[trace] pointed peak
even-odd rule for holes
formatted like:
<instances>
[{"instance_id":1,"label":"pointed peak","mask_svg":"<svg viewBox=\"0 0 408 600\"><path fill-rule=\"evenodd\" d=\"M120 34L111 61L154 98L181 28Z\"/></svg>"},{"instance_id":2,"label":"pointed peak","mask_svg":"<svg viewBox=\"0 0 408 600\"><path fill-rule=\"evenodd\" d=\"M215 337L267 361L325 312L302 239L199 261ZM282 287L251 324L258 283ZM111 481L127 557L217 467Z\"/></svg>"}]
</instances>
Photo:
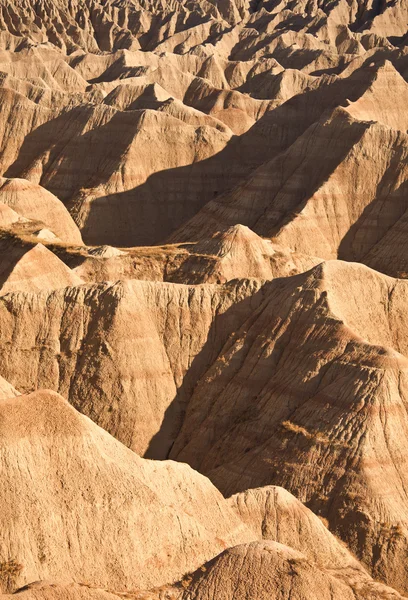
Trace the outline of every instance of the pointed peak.
<instances>
[{"instance_id":1,"label":"pointed peak","mask_svg":"<svg viewBox=\"0 0 408 600\"><path fill-rule=\"evenodd\" d=\"M211 238L204 239L197 243L194 248L194 253L213 255L222 257L249 245L257 244L261 246L267 242L261 238L247 226L239 224L222 229L214 234Z\"/></svg>"},{"instance_id":2,"label":"pointed peak","mask_svg":"<svg viewBox=\"0 0 408 600\"><path fill-rule=\"evenodd\" d=\"M88 254L89 254L95 257L102 258L111 258L119 256L123 256L129 254L126 252L118 249L118 248L107 245L102 245L104 246L100 246L88 249Z\"/></svg>"}]
</instances>

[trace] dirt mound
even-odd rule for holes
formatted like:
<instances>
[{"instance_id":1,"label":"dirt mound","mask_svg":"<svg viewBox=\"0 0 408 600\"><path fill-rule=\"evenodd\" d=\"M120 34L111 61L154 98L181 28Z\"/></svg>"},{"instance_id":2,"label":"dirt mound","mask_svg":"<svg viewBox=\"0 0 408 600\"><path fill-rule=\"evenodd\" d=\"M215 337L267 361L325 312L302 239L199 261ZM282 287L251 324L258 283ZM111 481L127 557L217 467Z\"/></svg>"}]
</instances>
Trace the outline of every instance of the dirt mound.
<instances>
[{"instance_id":1,"label":"dirt mound","mask_svg":"<svg viewBox=\"0 0 408 600\"><path fill-rule=\"evenodd\" d=\"M301 600L314 600L329 597L335 600L356 600L395 598L402 598L396 592L357 573L340 572L320 570L301 553L275 542L265 541L235 547L227 550L203 568L204 572L195 573L185 597L200 600L210 600L216 597L219 600L237 600L241 599L262 600L285 600L289 589L292 597Z\"/></svg>"}]
</instances>

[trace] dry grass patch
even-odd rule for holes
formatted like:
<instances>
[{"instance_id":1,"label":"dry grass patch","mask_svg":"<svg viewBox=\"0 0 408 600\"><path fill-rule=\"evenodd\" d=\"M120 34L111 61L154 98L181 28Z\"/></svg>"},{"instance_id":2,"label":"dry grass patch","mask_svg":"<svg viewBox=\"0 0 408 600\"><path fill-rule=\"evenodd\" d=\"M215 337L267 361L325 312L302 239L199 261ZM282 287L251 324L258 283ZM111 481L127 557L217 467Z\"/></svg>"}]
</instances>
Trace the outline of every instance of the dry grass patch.
<instances>
[{"instance_id":1,"label":"dry grass patch","mask_svg":"<svg viewBox=\"0 0 408 600\"><path fill-rule=\"evenodd\" d=\"M306 438L317 443L328 443L331 441L325 435L319 432L310 432L305 428L294 423L288 420L282 422L282 427L288 431L297 435L301 435Z\"/></svg>"},{"instance_id":2,"label":"dry grass patch","mask_svg":"<svg viewBox=\"0 0 408 600\"><path fill-rule=\"evenodd\" d=\"M22 570L23 566L17 560L13 558L6 561L0 562L0 589L2 593L13 593L16 588L16 581Z\"/></svg>"},{"instance_id":3,"label":"dry grass patch","mask_svg":"<svg viewBox=\"0 0 408 600\"><path fill-rule=\"evenodd\" d=\"M401 523L393 524L387 522L383 522L381 525L381 534L385 537L390 540L401 538L404 538L405 536L404 530Z\"/></svg>"}]
</instances>

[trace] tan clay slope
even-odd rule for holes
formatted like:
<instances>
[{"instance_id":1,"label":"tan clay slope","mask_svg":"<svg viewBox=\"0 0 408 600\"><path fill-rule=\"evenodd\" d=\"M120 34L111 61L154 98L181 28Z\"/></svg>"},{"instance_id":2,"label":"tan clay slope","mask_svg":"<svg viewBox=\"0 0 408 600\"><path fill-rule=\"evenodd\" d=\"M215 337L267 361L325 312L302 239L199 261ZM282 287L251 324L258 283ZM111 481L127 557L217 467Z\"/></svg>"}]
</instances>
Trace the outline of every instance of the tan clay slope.
<instances>
[{"instance_id":1,"label":"tan clay slope","mask_svg":"<svg viewBox=\"0 0 408 600\"><path fill-rule=\"evenodd\" d=\"M289 597L298 600L402 600L403 596L390 588L352 570L340 572L320 569L303 554L283 545L273 542L264 541L233 547L185 578L176 586L164 586L160 589L149 591L133 591L125 596L137 600L284 600ZM1 599L8 600L15 598L19 600L117 600L124 595L83 585L64 586L44 583L36 583L12 595L2 595Z\"/></svg>"},{"instance_id":2,"label":"tan clay slope","mask_svg":"<svg viewBox=\"0 0 408 600\"><path fill-rule=\"evenodd\" d=\"M248 175L251 169L244 170L245 165L242 157L253 155L255 147L258 164L270 161L286 150L312 125L321 119L326 110L332 110L341 105L352 110L354 103L364 109L364 118L371 121L379 120L386 125L398 126L402 131L406 130L405 103L398 100L406 96L407 84L390 65L381 66L374 63L373 66L361 66L344 79L323 76L320 88L296 96L276 109L268 112L247 134L240 137L236 144L236 152L231 158L243 167L240 179L247 179L241 186L245 188L250 182ZM200 215L171 236L170 241L192 241L198 238L204 221L209 218L208 211L216 213L215 219L226 218L223 209L217 210L218 203L225 204L223 197L219 197L204 208L203 219ZM240 215L240 219L228 219L224 224L232 225L238 223L245 224L253 228L253 223ZM341 146L352 140L353 130L343 132L344 141ZM260 180L256 185L266 187L266 182ZM313 166L312 172L323 167L319 164ZM318 163L325 163L327 159L325 155ZM363 104L359 104L359 98L365 98ZM391 111L390 103L395 97L394 104ZM256 169L256 164L252 163L252 170ZM383 110L384 105L390 110ZM234 198L234 193L227 197ZM235 184L240 183L237 177Z\"/></svg>"},{"instance_id":3,"label":"tan clay slope","mask_svg":"<svg viewBox=\"0 0 408 600\"><path fill-rule=\"evenodd\" d=\"M6 173L12 176L22 176L45 187L69 205L87 243L101 242L125 246L165 236L189 214L194 214L211 196L222 171L222 164L205 160L223 149L231 137L227 130L220 131L207 125L190 125L165 113L151 110L120 112L108 106L88 106L72 109L36 130L25 140L18 160ZM173 174L177 168L179 173L175 179ZM208 177L208 182L201 187L201 181L205 182ZM157 200L151 202L152 194ZM159 147L156 139L162 140Z\"/></svg>"},{"instance_id":4,"label":"tan clay slope","mask_svg":"<svg viewBox=\"0 0 408 600\"><path fill-rule=\"evenodd\" d=\"M65 288L69 286L81 285L83 283L80 277L71 270L49 250L39 242L30 249L25 249L17 247L3 255L0 255L0 295L4 295L12 292L32 292Z\"/></svg>"},{"instance_id":5,"label":"tan clay slope","mask_svg":"<svg viewBox=\"0 0 408 600\"><path fill-rule=\"evenodd\" d=\"M88 2L81 4L77 2L69 4L61 2L54 3L47 1L37 8L28 2L21 1L11 4L2 1L1 13L2 28L9 32L9 37L5 39L6 43L11 44L10 35L17 37L18 41L14 43L17 49L26 47L36 43L45 43L50 42L54 44L65 52L72 52L79 48L83 48L89 51L110 50L114 47L131 47L134 43L138 49L137 41L132 39L130 31L118 27L109 17L109 12L104 10L102 4L98 2Z\"/></svg>"},{"instance_id":6,"label":"tan clay slope","mask_svg":"<svg viewBox=\"0 0 408 600\"><path fill-rule=\"evenodd\" d=\"M406 134L372 122L355 120L350 117L347 110L337 109L330 118L322 120L308 129L286 152L259 168L249 180L230 193L210 203L184 227L180 237L195 239L219 228L219 223L231 225L235 222L246 224L259 234L268 237L300 253L316 255L325 258L340 258L365 262L367 254L395 226L397 232L406 210L405 193L408 172L406 168L408 152L408 138ZM377 254L376 269L395 275L408 269L401 259L398 264L385 254L380 258Z\"/></svg>"},{"instance_id":7,"label":"tan clay slope","mask_svg":"<svg viewBox=\"0 0 408 600\"><path fill-rule=\"evenodd\" d=\"M93 105L79 107L60 115L65 107L63 98L54 104L52 112L9 89L1 90L7 118L0 128L3 146L7 149L2 158L2 170L13 176L23 176L43 185L69 204L70 209L76 220L87 233L87 241L131 245L138 242L154 242L165 236L220 191L233 185L237 170L229 155L213 161L205 160L225 147L233 133L218 120L177 101L156 106L154 110L175 117L177 122L162 115L141 120L141 112L122 115L104 107L97 108ZM245 106L252 99L237 92L225 96L224 100L217 99L218 91L198 77L186 101L210 112L236 111L245 114ZM162 157L158 156L152 140L157 137L164 141ZM249 111L252 121L263 113L258 106ZM252 146L244 157L250 168L254 159L247 155L254 152ZM152 108L147 97L138 108ZM105 151L111 139L116 140L107 157ZM135 157L144 159L138 170L134 167ZM10 129L9 123L20 122L18 131ZM162 204L175 206L175 210L163 211ZM183 99L193 79L189 76L186 89L181 95ZM164 81L170 93L175 82ZM149 133L144 142L139 128ZM155 70L152 81L158 78ZM117 174L118 169L122 173L120 179Z\"/></svg>"},{"instance_id":8,"label":"tan clay slope","mask_svg":"<svg viewBox=\"0 0 408 600\"><path fill-rule=\"evenodd\" d=\"M321 570L302 554L286 546L273 542L257 542L229 549L211 562L206 564L174 586L168 585L148 591L142 590L134 590L125 596L134 600L215 600L285 600L289 597L298 600L403 600L404 597L385 585L376 582L354 570L337 571ZM96 588L86 584L61 585L44 582L37 582L27 586L11 595L1 595L3 600L118 600L123 594Z\"/></svg>"},{"instance_id":9,"label":"tan clay slope","mask_svg":"<svg viewBox=\"0 0 408 600\"><path fill-rule=\"evenodd\" d=\"M137 452L156 458L165 458L181 426L186 403L197 380L216 357L230 334L239 328L262 301L261 282L244 280L220 286L215 285L189 286L138 281L83 286L50 292L9 294L0 299L0 353L4 367L1 374L23 393L46 387L60 392L77 408Z\"/></svg>"},{"instance_id":10,"label":"tan clay slope","mask_svg":"<svg viewBox=\"0 0 408 600\"><path fill-rule=\"evenodd\" d=\"M287 600L289 591L291 597L300 600L403 600L402 596L390 588L352 571L347 571L342 573L320 570L301 553L275 542L256 542L247 545L237 546L226 551L210 563L202 566L197 572L186 578L178 586L163 586L161 590L143 591L134 591L125 595L135 600L215 600ZM74 585L66 586L36 583L12 595L0 596L5 600L15 599L20 600L116 600L124 595L83 585Z\"/></svg>"},{"instance_id":11,"label":"tan clay slope","mask_svg":"<svg viewBox=\"0 0 408 600\"><path fill-rule=\"evenodd\" d=\"M109 243L119 245L157 242L191 216L219 191L232 186L236 176L236 168L228 155L212 161L205 160L223 150L233 133L219 121L177 101L156 106L154 116L136 111L125 115L104 106L97 107L91 104L66 111L63 98L53 104L53 110L49 110L10 89L2 88L1 92L5 117L0 126L2 145L5 151L2 156L1 170L9 175L28 178L33 182L42 184L67 203L76 221L84 231L87 243ZM160 138L163 144L161 155L157 153L156 138ZM144 101L139 108L150 107L149 102ZM11 123L17 123L19 128L10 127ZM173 207L164 211L162 206Z\"/></svg>"},{"instance_id":12,"label":"tan clay slope","mask_svg":"<svg viewBox=\"0 0 408 600\"><path fill-rule=\"evenodd\" d=\"M19 599L20 600L116 600L123 596L102 589L94 588L85 584L72 584L64 585L47 582L34 582L24 587L23 590L8 594L5 593L0 596L3 600ZM150 595L140 596L135 593L134 600L158 600L158 596ZM169 600L173 600L170 596ZM176 600L176 595L173 599Z\"/></svg>"},{"instance_id":13,"label":"tan clay slope","mask_svg":"<svg viewBox=\"0 0 408 600\"><path fill-rule=\"evenodd\" d=\"M121 3L120 11L114 1L104 2L92 0L82 3L76 1L71 3L45 1L39 8L26 0L11 3L2 2L1 19L3 34L3 43L9 47L20 49L37 43L52 44L69 55L79 48L90 52L109 51L120 48L137 49L141 47L146 50L155 49L159 52L165 50L184 53L208 41L218 41L219 35L249 16L251 6L246 2L227 1L220 3L202 1L198 2L163 3L155 1L141 3L134 1ZM324 41L332 42L333 50L358 51L358 45L349 32L350 44L343 44L325 34ZM366 8L361 1L352 8L345 9L342 15L344 25L351 24L356 16ZM303 2L299 12L318 13L317 5L307 6ZM278 7L268 6L271 10L289 8L294 3L281 3ZM327 10L324 3L319 3L331 17L332 7ZM363 24L370 16L367 9L367 17L362 20ZM144 14L141 20L139 12L142 8ZM306 17L304 27L307 31L308 22ZM386 35L391 35L395 27L391 29ZM237 36L241 28L236 26ZM325 13L320 11L321 16L326 17Z\"/></svg>"},{"instance_id":14,"label":"tan clay slope","mask_svg":"<svg viewBox=\"0 0 408 600\"><path fill-rule=\"evenodd\" d=\"M406 2L392 2L388 1L386 4L386 8L380 14L375 16L371 23L368 25L367 29L372 32L382 36L390 36L395 41L403 40L407 33L408 13L408 8Z\"/></svg>"},{"instance_id":15,"label":"tan clay slope","mask_svg":"<svg viewBox=\"0 0 408 600\"><path fill-rule=\"evenodd\" d=\"M12 49L0 52L3 86L0 91L5 119L0 122L1 172L41 183L66 203L89 243L124 245L159 243L217 195L232 188L262 163L286 148L327 109L363 97L363 105L353 107L360 113L371 104L370 93L375 95L375 107L370 117L404 129L404 82L392 66L383 67L369 53L347 25L353 23L355 8L334 15L333 7L304 5L300 11L294 6L264 7L250 16L245 5L238 8L231 2L227 11L206 2L168 5L154 2L142 8L130 1L120 10L109 1L102 4L89 0L83 8L76 2L45 2L42 10L22 0L10 7L2 3L1 12L5 28L31 40L14 53ZM345 63L369 54L346 78L334 76L329 64L328 74L305 75L296 66L285 69L268 53L292 48L297 34L300 53L333 51ZM252 40L246 62L229 59L245 40ZM389 43L384 55L397 64L404 56ZM237 21L236 9L243 21L228 32L229 25ZM139 109L163 113L141 117ZM401 100L393 107L388 99L396 94ZM163 142L163 153L157 151L156 138ZM109 110L102 102L107 93L106 103L121 110ZM139 91L154 88L153 98ZM367 21L358 9L354 17ZM138 108L123 116L122 109ZM236 35L238 40L230 45L228 39ZM92 52L73 51L79 46ZM164 88L155 101L158 86ZM232 130L240 139L231 140ZM211 19L203 18L210 8ZM205 39L197 32L207 30Z\"/></svg>"},{"instance_id":16,"label":"tan clay slope","mask_svg":"<svg viewBox=\"0 0 408 600\"><path fill-rule=\"evenodd\" d=\"M190 400L182 430L173 447L170 457L188 463L208 476L227 494L272 483L284 486L317 512L328 518L332 529L342 537L377 577L402 590L406 587L408 500L405 492L407 484L403 466L408 450L404 431L408 429L406 418L408 365L404 315L408 292L408 283L378 274L364 266L333 261L316 267L306 274L268 284L264 303L229 340L215 362L199 381Z\"/></svg>"},{"instance_id":17,"label":"tan clay slope","mask_svg":"<svg viewBox=\"0 0 408 600\"><path fill-rule=\"evenodd\" d=\"M0 400L3 400L12 398L21 394L7 381L2 377L0 375Z\"/></svg>"},{"instance_id":18,"label":"tan clay slope","mask_svg":"<svg viewBox=\"0 0 408 600\"><path fill-rule=\"evenodd\" d=\"M274 485L248 491L231 497L230 502L238 511L241 517L260 539L269 540L269 543L256 543L229 549L194 575L188 587L187 598L205 598L218 597L230 599L241 598L283 598L292 597L305 599L310 598L384 598L401 597L395 591L373 581L346 549L327 529L320 519L285 490ZM287 562L286 567L278 560L284 558ZM307 585L308 580L319 587ZM316 577L309 580L311 573Z\"/></svg>"},{"instance_id":19,"label":"tan clay slope","mask_svg":"<svg viewBox=\"0 0 408 600\"><path fill-rule=\"evenodd\" d=\"M63 241L72 244L82 244L82 239L79 230L66 208L58 199L45 189L33 183L19 179L10 179L0 178L0 202L9 206L18 213L22 217L42 222L47 227L54 232L57 237Z\"/></svg>"},{"instance_id":20,"label":"tan clay slope","mask_svg":"<svg viewBox=\"0 0 408 600\"><path fill-rule=\"evenodd\" d=\"M246 525L253 531L257 539L271 540L290 547L302 553L310 560L321 568L338 569L354 568L363 571L362 567L341 542L327 529L322 520L291 494L283 488L278 486L267 486L260 488L250 489L231 497L230 502Z\"/></svg>"},{"instance_id":21,"label":"tan clay slope","mask_svg":"<svg viewBox=\"0 0 408 600\"><path fill-rule=\"evenodd\" d=\"M26 219L21 217L20 215L7 205L3 203L0 203L0 225L1 229L5 229L8 230L13 227L16 223L26 222Z\"/></svg>"},{"instance_id":22,"label":"tan clay slope","mask_svg":"<svg viewBox=\"0 0 408 600\"><path fill-rule=\"evenodd\" d=\"M3 485L0 493L1 511L1 563L15 558L23 567L15 583L17 587L39 579L86 581L94 585L120 590L151 587L173 581L233 544L250 540L252 535L245 527L221 495L207 479L192 471L188 466L170 462L152 462L143 460L70 406L62 397L52 391L42 391L0 402L0 455Z\"/></svg>"},{"instance_id":23,"label":"tan clay slope","mask_svg":"<svg viewBox=\"0 0 408 600\"><path fill-rule=\"evenodd\" d=\"M0 88L0 98L2 106L2 118L0 122L0 147L1 151L0 160L0 165L1 175L16 160L26 137L34 130L44 124L51 119L55 118L59 115L59 110L53 110L37 105L25 96L13 90L5 88Z\"/></svg>"},{"instance_id":24,"label":"tan clay slope","mask_svg":"<svg viewBox=\"0 0 408 600\"><path fill-rule=\"evenodd\" d=\"M401 131L408 132L408 117L403 107L408 101L408 84L388 60L384 65L379 68L372 83L361 97L347 107L347 111L355 118L361 120L374 120Z\"/></svg>"},{"instance_id":25,"label":"tan clay slope","mask_svg":"<svg viewBox=\"0 0 408 600\"><path fill-rule=\"evenodd\" d=\"M87 88L87 81L67 64L62 53L43 50L31 49L21 53L14 53L0 52L0 71L14 78L31 83L36 83L45 87L56 91L69 93L78 92L84 93Z\"/></svg>"},{"instance_id":26,"label":"tan clay slope","mask_svg":"<svg viewBox=\"0 0 408 600\"><path fill-rule=\"evenodd\" d=\"M355 109L366 117L366 104L370 109L370 117L404 129L406 125L403 108L407 85L391 65L384 67L362 67L345 79L332 76L311 77L306 86L298 84L298 77L278 73L270 76L282 80L289 78L284 91L271 89L270 100L257 100L239 91L220 88L197 74L206 75L204 58L186 55L176 60L169 54L159 58L152 53L127 52L91 57L72 56L72 71L90 78L97 73L102 81L88 86L99 90L100 96L81 91L75 94L88 94L87 104L76 105L80 102L73 92L63 94L49 108L32 100L37 96L32 92L26 96L11 89L0 88L5 118L0 124L2 155L1 170L9 176L27 178L44 186L65 202L83 233L86 243L104 243L127 246L160 242L215 197L240 182L262 163L288 147L325 109L346 103L347 99L358 100ZM55 64L57 51L43 48L20 54L4 53L15 69L22 63L22 77L31 64L38 65L36 83L44 67ZM262 62L253 66L253 77L242 77L245 89L257 89L260 76L266 76ZM386 88L402 99L392 111L385 93ZM233 83L236 64L224 60L223 67ZM143 69L143 75L125 78L128 69ZM245 133L241 126L246 118L256 125ZM97 86L110 85L108 96L102 104L103 92ZM286 102L278 109L270 110L292 95L293 104ZM174 241L191 241L187 233ZM93 61L103 64L92 70ZM158 153L156 139L162 140ZM107 74L117 64L117 72ZM222 63L212 63L213 70ZM232 137L232 130L242 136ZM45 87L56 85L50 80ZM11 126L18 121L19 128Z\"/></svg>"},{"instance_id":27,"label":"tan clay slope","mask_svg":"<svg viewBox=\"0 0 408 600\"><path fill-rule=\"evenodd\" d=\"M136 600L191 600L195 598L225 598L229 600L240 598L255 600L262 598L288 598L287 594L303 600L318 600L351 598L365 600L401 598L395 591L381 584L373 582L361 566L324 526L322 521L283 488L268 486L231 497L230 503L258 539L271 540L267 542L234 547L198 569L196 573L185 575L182 580L174 585L165 585L150 591L134 590L126 595ZM118 597L115 593L93 587L88 584L63 586L38 582L27 586L23 591L17 592L18 598L51 600L61 598L76 600L89 599L112 600ZM15 589L16 577L3 576L3 588ZM311 581L319 584L319 589L306 584Z\"/></svg>"},{"instance_id":28,"label":"tan clay slope","mask_svg":"<svg viewBox=\"0 0 408 600\"><path fill-rule=\"evenodd\" d=\"M62 105L73 106L81 104L85 102L93 102L102 101L104 96L102 91L92 86L89 92L66 92L55 88L51 88L40 78L35 77L25 78L18 78L8 74L1 70L3 65L0 65L0 83L1 87L15 91L24 96L39 106L50 109L53 107Z\"/></svg>"},{"instance_id":29,"label":"tan clay slope","mask_svg":"<svg viewBox=\"0 0 408 600\"><path fill-rule=\"evenodd\" d=\"M256 277L267 280L303 272L320 262L320 259L291 251L257 235L247 227L240 225L236 225L228 228L222 228L210 238L202 240L195 244L187 244L183 247L189 250L190 256L184 260L179 269L171 273L171 281L196 283L207 282L223 282L238 278Z\"/></svg>"}]
</instances>

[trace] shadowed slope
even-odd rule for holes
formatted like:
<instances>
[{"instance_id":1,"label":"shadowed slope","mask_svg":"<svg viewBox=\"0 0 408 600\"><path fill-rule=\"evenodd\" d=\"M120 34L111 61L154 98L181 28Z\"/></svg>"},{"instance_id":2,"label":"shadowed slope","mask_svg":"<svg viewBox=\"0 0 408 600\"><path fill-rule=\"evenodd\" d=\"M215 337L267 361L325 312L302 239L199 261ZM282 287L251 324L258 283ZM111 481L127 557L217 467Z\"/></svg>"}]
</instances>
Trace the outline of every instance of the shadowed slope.
<instances>
[{"instance_id":1,"label":"shadowed slope","mask_svg":"<svg viewBox=\"0 0 408 600\"><path fill-rule=\"evenodd\" d=\"M199 382L190 401L182 430L173 447L171 457L187 462L210 477L226 494L272 483L282 485L329 520L331 528L340 534L376 575L403 590L406 578L408 504L403 463L408 450L405 443L407 390L407 367L404 311L408 290L408 283L382 276L366 267L333 261L316 267L306 274L273 282L262 305L237 333L232 335L215 362Z\"/></svg>"}]
</instances>

